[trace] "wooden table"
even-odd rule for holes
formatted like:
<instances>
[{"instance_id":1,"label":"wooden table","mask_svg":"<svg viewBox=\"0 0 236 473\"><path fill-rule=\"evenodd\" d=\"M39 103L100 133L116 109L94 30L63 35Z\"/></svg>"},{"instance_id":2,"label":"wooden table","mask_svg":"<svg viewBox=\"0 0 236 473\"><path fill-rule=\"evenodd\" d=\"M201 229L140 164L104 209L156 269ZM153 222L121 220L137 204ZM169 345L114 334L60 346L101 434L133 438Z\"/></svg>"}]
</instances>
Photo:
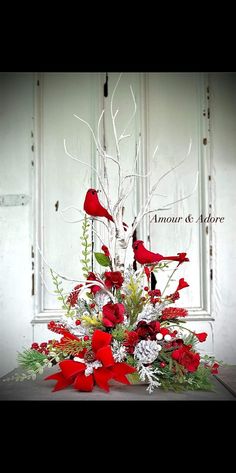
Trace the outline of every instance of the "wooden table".
<instances>
[{"instance_id":1,"label":"wooden table","mask_svg":"<svg viewBox=\"0 0 236 473\"><path fill-rule=\"evenodd\" d=\"M0 400L7 401L15 400L40 401L60 401L64 400L73 401L127 401L201 401L234 401L236 394L232 389L229 390L226 382L222 383L219 378L213 377L214 391L209 392L201 391L190 391L181 393L165 392L160 389L156 390L150 395L146 390L147 386L143 385L134 385L128 386L117 383L111 386L109 394L97 387L90 393L85 393L77 391L70 387L58 392L52 393L51 391L56 381L44 381L45 377L56 371L55 368L45 370L44 374L38 377L35 381L11 382L3 382L2 379L12 375L18 371L14 370L3 378L0 379ZM233 372L233 377L236 372L236 366Z\"/></svg>"}]
</instances>

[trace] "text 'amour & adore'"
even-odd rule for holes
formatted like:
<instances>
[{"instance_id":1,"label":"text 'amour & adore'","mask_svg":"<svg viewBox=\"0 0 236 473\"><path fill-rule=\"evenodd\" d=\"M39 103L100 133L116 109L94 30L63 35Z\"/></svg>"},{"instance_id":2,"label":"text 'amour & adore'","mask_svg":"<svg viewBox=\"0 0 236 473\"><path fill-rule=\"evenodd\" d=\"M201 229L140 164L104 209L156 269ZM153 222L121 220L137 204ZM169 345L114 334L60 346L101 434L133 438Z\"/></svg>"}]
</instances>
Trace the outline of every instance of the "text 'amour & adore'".
<instances>
[{"instance_id":1,"label":"text 'amour & adore'","mask_svg":"<svg viewBox=\"0 0 236 473\"><path fill-rule=\"evenodd\" d=\"M174 216L170 216L166 217L162 216L159 217L158 218L156 214L151 221L151 223L203 223L223 223L225 219L225 217L219 217L213 216L209 213L206 217L202 214L196 218L197 217L192 216L192 214L188 214L186 217Z\"/></svg>"}]
</instances>

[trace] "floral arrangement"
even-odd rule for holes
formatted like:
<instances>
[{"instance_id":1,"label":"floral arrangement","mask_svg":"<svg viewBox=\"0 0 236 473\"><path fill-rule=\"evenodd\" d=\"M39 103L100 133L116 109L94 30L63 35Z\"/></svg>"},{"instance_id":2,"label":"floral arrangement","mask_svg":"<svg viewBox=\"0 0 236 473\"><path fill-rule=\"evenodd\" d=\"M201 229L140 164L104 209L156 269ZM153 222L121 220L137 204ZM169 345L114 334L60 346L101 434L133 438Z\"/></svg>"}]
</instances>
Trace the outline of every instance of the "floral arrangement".
<instances>
[{"instance_id":1,"label":"floral arrangement","mask_svg":"<svg viewBox=\"0 0 236 473\"><path fill-rule=\"evenodd\" d=\"M88 221L85 216L82 240L85 283L76 285L68 296L64 294L59 277L51 271L57 297L62 302L65 313L59 322L51 321L48 325L48 329L62 336L60 340L53 339L41 344L33 343L31 349L19 354L19 364L27 369L27 373L20 376L19 379L34 379L37 373L42 373L44 368L58 364L60 370L45 379L56 381L54 392L71 385L79 391L92 391L95 385L109 392L109 381L114 380L125 384L146 382L149 393L158 388L177 390L186 389L211 389L210 375L217 373L218 364L213 357L204 356L202 360L196 348L197 343L205 342L207 333L195 333L184 327L184 319L188 313L186 309L174 307L175 301L180 298L180 292L190 285L181 277L172 293L165 294L174 274L184 262L189 262L185 252L172 257L164 257L146 250L141 240L133 241L134 259L144 261L140 270L134 270L131 266L123 271L114 270L109 248L103 244L101 253L95 253L95 257L100 265L109 269L100 274L90 271L89 257L91 245L88 241ZM176 263L163 291L155 287L159 272L168 269L171 262ZM158 260L151 263L149 259Z\"/></svg>"},{"instance_id":2,"label":"floral arrangement","mask_svg":"<svg viewBox=\"0 0 236 473\"><path fill-rule=\"evenodd\" d=\"M48 329L58 336L40 344L34 342L30 349L25 349L18 357L19 363L27 372L16 376L16 380L33 379L47 367L59 366L56 372L45 378L55 381L54 391L70 387L80 391L92 391L95 385L107 392L112 381L125 384L146 383L148 392L152 393L155 388L170 390L184 390L211 389L211 375L217 373L218 364L214 358L206 355L202 358L196 345L205 341L208 334L191 332L186 326L185 319L188 314L187 309L175 307L175 302L189 285L182 276L174 281L173 276L186 263L190 263L186 253L181 252L174 256L165 256L148 250L142 240L137 239L136 230L145 215L161 209L150 209L151 199L160 181L168 172L157 180L150 190L147 200L140 209L133 223L128 225L123 222L124 203L134 186L135 178L142 179L147 178L132 171L129 175L122 174L120 145L122 140L127 137L126 127L119 136L116 126L117 111L113 109L114 95L118 82L111 97L111 113L116 149L116 156L110 156L100 143L99 128L104 111L99 119L97 139L89 123L74 115L90 129L99 155L102 160L104 173L100 174L93 168L102 192L106 200L106 204L102 205L96 189L88 189L84 201L83 230L81 238L83 279L79 279L69 294L63 290L62 279L69 279L50 268L56 296L62 304L63 314L60 320L49 322ZM109 160L116 166L118 187L116 201L112 203L109 187L109 170L107 165ZM90 224L95 235L102 241L100 252L94 252L92 243L89 238ZM99 221L105 226L107 234L106 242L96 233L94 225ZM133 264L125 265L127 248L133 250ZM159 287L159 273L168 274L164 289ZM65 152L68 156L83 164L87 164L70 154L64 141ZM93 270L90 262L95 260L100 265L101 271ZM134 164L136 166L141 143L138 143ZM133 92L131 87L134 109L129 124L135 113L136 105ZM174 166L169 172L178 167Z\"/></svg>"}]
</instances>

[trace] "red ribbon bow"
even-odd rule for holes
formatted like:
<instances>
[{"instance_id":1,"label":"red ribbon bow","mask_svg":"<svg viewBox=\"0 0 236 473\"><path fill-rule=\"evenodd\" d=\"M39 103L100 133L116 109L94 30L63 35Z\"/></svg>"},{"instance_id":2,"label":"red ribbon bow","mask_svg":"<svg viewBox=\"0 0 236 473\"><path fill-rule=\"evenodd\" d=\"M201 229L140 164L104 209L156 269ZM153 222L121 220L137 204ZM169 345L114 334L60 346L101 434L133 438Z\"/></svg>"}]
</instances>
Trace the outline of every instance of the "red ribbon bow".
<instances>
[{"instance_id":1,"label":"red ribbon bow","mask_svg":"<svg viewBox=\"0 0 236 473\"><path fill-rule=\"evenodd\" d=\"M113 357L111 347L110 345L112 337L111 335L100 330L95 330L92 337L92 350L94 354L95 361L100 361L102 365L101 367L93 369L93 373L86 376L85 372L89 364L84 363L71 360L65 360L59 363L61 371L47 377L45 380L49 380L53 379L58 380L53 390L54 391L58 391L72 384L74 388L80 391L92 391L95 384L106 391L109 391L109 387L108 382L111 378L124 384L131 384L125 376L136 371L134 368L124 362L116 363Z\"/></svg>"}]
</instances>

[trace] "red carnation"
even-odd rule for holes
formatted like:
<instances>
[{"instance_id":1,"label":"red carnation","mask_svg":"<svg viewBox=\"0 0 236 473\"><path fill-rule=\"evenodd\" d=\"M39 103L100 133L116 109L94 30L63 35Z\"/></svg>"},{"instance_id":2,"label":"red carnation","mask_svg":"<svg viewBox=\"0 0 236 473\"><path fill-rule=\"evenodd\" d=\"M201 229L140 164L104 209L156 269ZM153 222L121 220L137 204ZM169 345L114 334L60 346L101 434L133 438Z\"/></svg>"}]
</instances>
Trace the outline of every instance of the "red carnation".
<instances>
[{"instance_id":1,"label":"red carnation","mask_svg":"<svg viewBox=\"0 0 236 473\"><path fill-rule=\"evenodd\" d=\"M126 348L126 349L129 354L133 354L134 353L134 349L139 340L139 337L137 332L135 331L127 331L125 337L126 335L126 339L123 343L123 344Z\"/></svg>"},{"instance_id":2,"label":"red carnation","mask_svg":"<svg viewBox=\"0 0 236 473\"><path fill-rule=\"evenodd\" d=\"M121 287L124 280L121 273L118 271L114 271L116 272L105 272L104 274L106 279L105 280L105 285L109 288L115 287L117 289Z\"/></svg>"},{"instance_id":3,"label":"red carnation","mask_svg":"<svg viewBox=\"0 0 236 473\"><path fill-rule=\"evenodd\" d=\"M106 256L109 258L110 258L110 254L107 246L103 245L102 248L101 248L105 255Z\"/></svg>"},{"instance_id":4,"label":"red carnation","mask_svg":"<svg viewBox=\"0 0 236 473\"><path fill-rule=\"evenodd\" d=\"M185 280L184 282L184 278L180 278L182 279L179 279L179 283L177 288L175 292L176 292L186 287L189 287L189 285Z\"/></svg>"},{"instance_id":5,"label":"red carnation","mask_svg":"<svg viewBox=\"0 0 236 473\"><path fill-rule=\"evenodd\" d=\"M206 334L208 333L203 332L201 333L195 333L195 336L198 338L199 342L204 342L206 339L208 335Z\"/></svg>"},{"instance_id":6,"label":"red carnation","mask_svg":"<svg viewBox=\"0 0 236 473\"><path fill-rule=\"evenodd\" d=\"M198 353L195 353L190 351L190 347L188 346L183 345L182 347L172 352L172 358L177 361L180 365L184 366L187 370L187 371L192 372L196 371L199 365L200 361L200 357Z\"/></svg>"},{"instance_id":7,"label":"red carnation","mask_svg":"<svg viewBox=\"0 0 236 473\"><path fill-rule=\"evenodd\" d=\"M113 327L118 324L123 322L125 309L124 305L120 303L114 304L110 302L108 304L104 305L102 310L103 312L103 317L102 322L105 327Z\"/></svg>"},{"instance_id":8,"label":"red carnation","mask_svg":"<svg viewBox=\"0 0 236 473\"><path fill-rule=\"evenodd\" d=\"M186 309L180 308L170 307L166 307L162 312L162 320L173 319L173 318L184 317L188 315L188 313Z\"/></svg>"}]
</instances>

